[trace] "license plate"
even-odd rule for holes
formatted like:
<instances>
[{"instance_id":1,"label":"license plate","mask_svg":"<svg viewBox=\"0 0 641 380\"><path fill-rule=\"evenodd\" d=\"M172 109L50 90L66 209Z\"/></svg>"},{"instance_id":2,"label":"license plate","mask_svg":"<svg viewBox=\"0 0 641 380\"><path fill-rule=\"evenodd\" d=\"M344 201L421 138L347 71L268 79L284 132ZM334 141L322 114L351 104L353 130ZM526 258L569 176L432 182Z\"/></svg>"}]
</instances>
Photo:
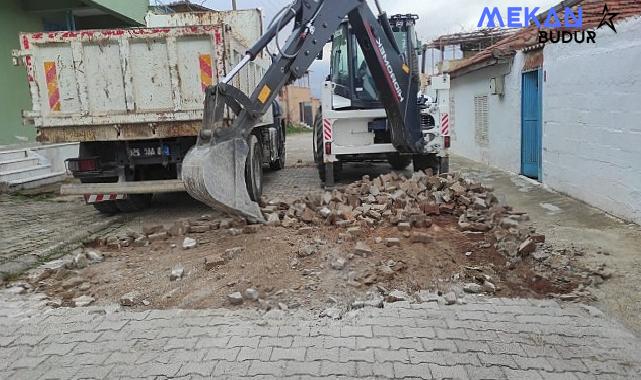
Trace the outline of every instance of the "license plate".
<instances>
[{"instance_id":1,"label":"license plate","mask_svg":"<svg viewBox=\"0 0 641 380\"><path fill-rule=\"evenodd\" d=\"M154 157L163 155L163 150L161 146L146 146L142 147L133 147L129 148L129 156L134 158L139 157Z\"/></svg>"}]
</instances>

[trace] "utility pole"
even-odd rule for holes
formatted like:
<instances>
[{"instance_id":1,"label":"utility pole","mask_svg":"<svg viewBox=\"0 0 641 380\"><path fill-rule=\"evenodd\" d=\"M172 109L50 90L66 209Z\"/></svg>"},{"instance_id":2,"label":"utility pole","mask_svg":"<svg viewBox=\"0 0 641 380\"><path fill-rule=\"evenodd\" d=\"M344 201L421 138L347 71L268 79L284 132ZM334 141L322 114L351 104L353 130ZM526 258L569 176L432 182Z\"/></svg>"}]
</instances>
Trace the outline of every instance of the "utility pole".
<instances>
[{"instance_id":1,"label":"utility pole","mask_svg":"<svg viewBox=\"0 0 641 380\"><path fill-rule=\"evenodd\" d=\"M232 8L233 10L237 10L237 4L236 0L232 0Z\"/></svg>"}]
</instances>

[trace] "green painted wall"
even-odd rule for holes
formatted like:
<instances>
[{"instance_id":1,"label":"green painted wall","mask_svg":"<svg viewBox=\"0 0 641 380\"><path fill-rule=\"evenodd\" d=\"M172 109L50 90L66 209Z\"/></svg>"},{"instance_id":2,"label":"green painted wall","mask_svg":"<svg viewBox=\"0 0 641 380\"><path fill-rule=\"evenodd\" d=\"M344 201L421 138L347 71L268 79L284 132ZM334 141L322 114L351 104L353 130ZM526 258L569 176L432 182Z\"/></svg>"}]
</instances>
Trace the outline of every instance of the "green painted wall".
<instances>
[{"instance_id":1,"label":"green painted wall","mask_svg":"<svg viewBox=\"0 0 641 380\"><path fill-rule=\"evenodd\" d=\"M32 142L35 137L35 128L31 125L23 125L21 113L23 109L31 110L31 100L28 87L25 68L21 66L12 66L11 50L20 48L19 43L18 32L40 31L43 27L39 16L25 12L21 7L21 0L1 0L0 5L0 140L0 145L24 143L23 138L27 138Z\"/></svg>"},{"instance_id":2,"label":"green painted wall","mask_svg":"<svg viewBox=\"0 0 641 380\"><path fill-rule=\"evenodd\" d=\"M117 13L133 21L138 24L143 25L145 24L145 16L149 6L149 0L89 0L98 7L111 12L112 13Z\"/></svg>"}]
</instances>

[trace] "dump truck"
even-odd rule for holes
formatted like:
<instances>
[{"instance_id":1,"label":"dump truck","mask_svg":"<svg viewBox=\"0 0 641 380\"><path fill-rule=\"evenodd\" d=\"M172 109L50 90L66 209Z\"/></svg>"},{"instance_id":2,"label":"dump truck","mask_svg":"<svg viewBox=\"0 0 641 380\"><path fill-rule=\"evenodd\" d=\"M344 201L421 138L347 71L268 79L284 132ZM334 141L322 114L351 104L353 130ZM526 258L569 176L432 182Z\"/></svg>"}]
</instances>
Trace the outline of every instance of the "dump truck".
<instances>
[{"instance_id":1,"label":"dump truck","mask_svg":"<svg viewBox=\"0 0 641 380\"><path fill-rule=\"evenodd\" d=\"M80 182L62 186L61 193L81 195L100 212L109 213L137 211L146 207L155 193L185 191L181 177L183 159L196 142L204 117L204 101L206 90L227 75L242 59L251 42L262 34L262 16L259 10L236 11L150 16L149 27L141 28L24 33L19 34L21 49L13 52L14 63L25 65L33 109L23 111L23 119L36 127L38 141L42 143L79 142L79 157L66 161L67 169ZM278 170L285 166L285 129L278 103L272 100L267 111L259 117L251 138L254 169L251 175L262 176L263 167ZM269 54L258 54L253 62L237 72L232 82L239 91L250 94L264 76L270 64ZM230 126L236 116L232 109L226 109L221 122ZM259 184L262 178L254 178Z\"/></svg>"}]
</instances>

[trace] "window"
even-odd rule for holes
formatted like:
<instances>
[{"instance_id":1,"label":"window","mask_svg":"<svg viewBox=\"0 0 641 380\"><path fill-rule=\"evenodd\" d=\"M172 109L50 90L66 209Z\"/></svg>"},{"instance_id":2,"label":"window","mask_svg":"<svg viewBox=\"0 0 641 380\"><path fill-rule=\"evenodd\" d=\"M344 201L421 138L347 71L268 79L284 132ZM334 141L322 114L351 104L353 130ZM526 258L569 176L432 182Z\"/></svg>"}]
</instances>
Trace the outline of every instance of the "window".
<instances>
[{"instance_id":1,"label":"window","mask_svg":"<svg viewBox=\"0 0 641 380\"><path fill-rule=\"evenodd\" d=\"M353 46L355 47L354 66L354 84L355 98L366 101L374 101L378 100L378 97L375 84L371 73L368 67L362 50L354 35L353 38Z\"/></svg>"},{"instance_id":2,"label":"window","mask_svg":"<svg viewBox=\"0 0 641 380\"><path fill-rule=\"evenodd\" d=\"M488 96L477 96L474 98L475 120L475 140L479 146L486 146L489 144L488 123Z\"/></svg>"},{"instance_id":3,"label":"window","mask_svg":"<svg viewBox=\"0 0 641 380\"><path fill-rule=\"evenodd\" d=\"M336 31L333 37L332 52L331 56L332 62L331 66L332 72L331 76L332 82L336 84L336 94L350 99L349 82L349 61L348 46L346 26L343 26Z\"/></svg>"}]
</instances>

